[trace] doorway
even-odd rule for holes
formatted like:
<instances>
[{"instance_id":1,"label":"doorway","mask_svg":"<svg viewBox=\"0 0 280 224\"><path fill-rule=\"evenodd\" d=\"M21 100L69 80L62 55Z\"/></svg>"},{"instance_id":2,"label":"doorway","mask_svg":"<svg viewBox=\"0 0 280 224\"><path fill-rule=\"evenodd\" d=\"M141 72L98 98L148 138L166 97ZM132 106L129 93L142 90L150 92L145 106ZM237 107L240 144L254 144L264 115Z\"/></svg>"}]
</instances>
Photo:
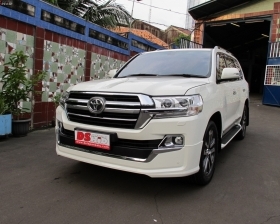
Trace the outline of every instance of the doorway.
<instances>
[{"instance_id":1,"label":"doorway","mask_svg":"<svg viewBox=\"0 0 280 224\"><path fill-rule=\"evenodd\" d=\"M270 34L271 18L265 18L243 19L231 21L224 21L212 23L205 23L204 40L203 44L204 48L212 48L215 46L219 46L231 52L239 61L242 67L246 79L249 84L250 89L250 93L261 94L263 93L264 81L267 59L269 38Z\"/></svg>"}]
</instances>

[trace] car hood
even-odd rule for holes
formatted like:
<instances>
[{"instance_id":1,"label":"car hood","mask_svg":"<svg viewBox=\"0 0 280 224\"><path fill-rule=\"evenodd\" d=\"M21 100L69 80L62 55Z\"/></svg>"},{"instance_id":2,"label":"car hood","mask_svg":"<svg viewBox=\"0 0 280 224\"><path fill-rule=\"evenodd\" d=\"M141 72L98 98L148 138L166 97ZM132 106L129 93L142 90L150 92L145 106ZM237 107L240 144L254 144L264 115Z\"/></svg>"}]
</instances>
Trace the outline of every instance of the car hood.
<instances>
[{"instance_id":1,"label":"car hood","mask_svg":"<svg viewBox=\"0 0 280 224\"><path fill-rule=\"evenodd\" d=\"M209 83L209 78L199 78L177 77L172 77L140 77L118 78L109 79L95 80L81 83L77 85L70 87L70 91L84 91L107 92L132 93L140 93L149 95L153 96L160 95L183 95L191 88Z\"/></svg>"}]
</instances>

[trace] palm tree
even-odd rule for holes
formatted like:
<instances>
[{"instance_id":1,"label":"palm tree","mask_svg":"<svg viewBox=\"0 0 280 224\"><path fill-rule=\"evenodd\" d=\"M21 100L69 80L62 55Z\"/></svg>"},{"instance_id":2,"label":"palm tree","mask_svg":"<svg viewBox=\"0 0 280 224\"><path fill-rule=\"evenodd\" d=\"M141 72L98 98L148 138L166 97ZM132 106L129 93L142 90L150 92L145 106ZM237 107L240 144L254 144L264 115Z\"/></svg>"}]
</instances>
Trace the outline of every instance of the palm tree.
<instances>
[{"instance_id":1,"label":"palm tree","mask_svg":"<svg viewBox=\"0 0 280 224\"><path fill-rule=\"evenodd\" d=\"M115 3L115 0L106 0L99 4L97 1L89 0L44 0L59 7L69 12L74 14L96 24L106 28L113 28L121 24L126 24L127 26L132 18L129 13L122 5Z\"/></svg>"}]
</instances>

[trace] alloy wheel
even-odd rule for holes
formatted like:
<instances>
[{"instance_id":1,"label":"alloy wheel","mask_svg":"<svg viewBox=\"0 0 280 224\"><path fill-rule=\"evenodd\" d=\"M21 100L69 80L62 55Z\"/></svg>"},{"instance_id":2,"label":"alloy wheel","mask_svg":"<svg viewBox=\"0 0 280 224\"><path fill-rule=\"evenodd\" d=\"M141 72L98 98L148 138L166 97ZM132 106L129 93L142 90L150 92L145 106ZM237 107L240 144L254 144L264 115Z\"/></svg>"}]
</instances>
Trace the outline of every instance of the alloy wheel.
<instances>
[{"instance_id":1,"label":"alloy wheel","mask_svg":"<svg viewBox=\"0 0 280 224\"><path fill-rule=\"evenodd\" d=\"M207 176L211 174L214 167L216 151L216 138L215 138L213 129L209 129L205 137L204 144L204 153L203 166L202 168L205 175Z\"/></svg>"}]
</instances>

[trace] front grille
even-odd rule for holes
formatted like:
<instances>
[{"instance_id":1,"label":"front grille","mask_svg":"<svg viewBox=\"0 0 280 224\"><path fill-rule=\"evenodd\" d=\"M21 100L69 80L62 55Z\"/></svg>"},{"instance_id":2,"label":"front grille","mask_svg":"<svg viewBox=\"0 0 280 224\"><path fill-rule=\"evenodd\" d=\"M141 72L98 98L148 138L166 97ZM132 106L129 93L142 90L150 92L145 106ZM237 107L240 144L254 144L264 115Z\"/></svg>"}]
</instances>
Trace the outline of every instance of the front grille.
<instances>
[{"instance_id":1,"label":"front grille","mask_svg":"<svg viewBox=\"0 0 280 224\"><path fill-rule=\"evenodd\" d=\"M137 95L106 94L98 93L71 92L67 101L66 102L66 109L69 120L75 122L92 125L107 127L123 128L130 129L134 129L138 119L140 112L141 105L139 99ZM93 97L98 97L96 96L105 98L106 102L105 110L100 114L94 114L89 111L87 107L88 100Z\"/></svg>"}]
</instances>

